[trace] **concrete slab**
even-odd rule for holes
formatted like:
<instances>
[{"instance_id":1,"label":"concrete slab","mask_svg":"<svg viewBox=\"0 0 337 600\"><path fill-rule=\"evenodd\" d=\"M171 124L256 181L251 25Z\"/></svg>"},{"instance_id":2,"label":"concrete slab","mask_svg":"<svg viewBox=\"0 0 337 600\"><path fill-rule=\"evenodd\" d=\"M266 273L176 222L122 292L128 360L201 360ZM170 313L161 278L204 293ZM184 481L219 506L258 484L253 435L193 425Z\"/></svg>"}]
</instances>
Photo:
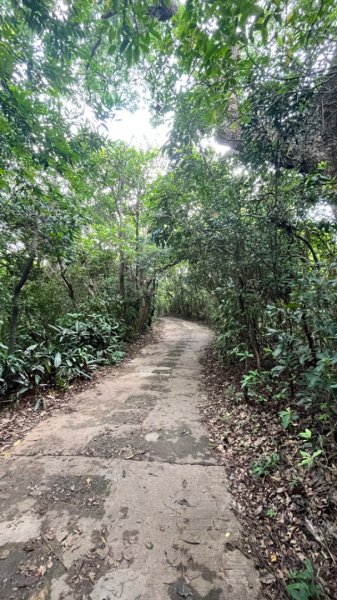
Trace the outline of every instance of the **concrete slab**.
<instances>
[{"instance_id":1,"label":"concrete slab","mask_svg":"<svg viewBox=\"0 0 337 600\"><path fill-rule=\"evenodd\" d=\"M231 501L223 468L218 466L208 443L207 433L200 422L197 406L200 400L198 359L211 334L201 325L174 319L163 319L163 342L149 345L127 366L120 369L115 377L107 377L97 386L78 395L72 404L73 412L51 418L32 430L1 467L4 476L0 481L0 579L2 583L1 599L12 600L178 600L185 598L200 600L256 600L262 597L258 576L253 564L237 548L240 537L239 525L230 509Z\"/></svg>"}]
</instances>

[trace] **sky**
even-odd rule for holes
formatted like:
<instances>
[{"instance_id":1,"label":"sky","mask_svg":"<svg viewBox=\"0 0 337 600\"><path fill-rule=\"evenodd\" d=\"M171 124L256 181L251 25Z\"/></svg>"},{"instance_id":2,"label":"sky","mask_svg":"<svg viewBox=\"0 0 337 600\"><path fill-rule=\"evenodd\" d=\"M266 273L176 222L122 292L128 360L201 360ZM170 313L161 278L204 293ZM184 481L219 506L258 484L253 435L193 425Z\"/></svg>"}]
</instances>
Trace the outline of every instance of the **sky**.
<instances>
[{"instance_id":1,"label":"sky","mask_svg":"<svg viewBox=\"0 0 337 600\"><path fill-rule=\"evenodd\" d=\"M122 141L138 149L146 150L153 148L161 148L168 140L174 116L173 112L166 115L164 122L155 128L151 122L151 113L149 109L146 105L140 106L136 111L130 111L126 109L117 110L114 116L101 122L97 119L92 108L86 104L73 106L72 102L65 101L64 106L65 112L68 114L74 111L78 119L78 111L80 108L80 115L84 117L87 123L91 124L96 131L105 137L107 134L111 141ZM220 144L213 138L206 138L201 141L201 145L204 149L209 147L219 154L224 155L230 153L230 148L224 144ZM81 122L76 121L70 128L73 133L77 132Z\"/></svg>"},{"instance_id":2,"label":"sky","mask_svg":"<svg viewBox=\"0 0 337 600\"><path fill-rule=\"evenodd\" d=\"M169 135L172 118L172 116L168 114L166 121L157 127L153 127L151 123L151 115L149 110L145 108L141 108L133 112L122 110L118 111L115 118L105 122L108 128L108 134L111 140L115 141L120 140L140 149L146 149L163 146L167 140ZM210 147L218 153L223 155L228 153L229 149L226 145L218 144L214 139L205 139L202 144L203 148Z\"/></svg>"},{"instance_id":3,"label":"sky","mask_svg":"<svg viewBox=\"0 0 337 600\"><path fill-rule=\"evenodd\" d=\"M160 147L164 145L168 137L170 129L170 116L166 122L155 128L151 125L150 118L150 112L145 108L141 108L132 113L126 110L121 110L116 113L116 117L107 122L109 138L114 141L121 140L137 148L146 149L154 147Z\"/></svg>"}]
</instances>

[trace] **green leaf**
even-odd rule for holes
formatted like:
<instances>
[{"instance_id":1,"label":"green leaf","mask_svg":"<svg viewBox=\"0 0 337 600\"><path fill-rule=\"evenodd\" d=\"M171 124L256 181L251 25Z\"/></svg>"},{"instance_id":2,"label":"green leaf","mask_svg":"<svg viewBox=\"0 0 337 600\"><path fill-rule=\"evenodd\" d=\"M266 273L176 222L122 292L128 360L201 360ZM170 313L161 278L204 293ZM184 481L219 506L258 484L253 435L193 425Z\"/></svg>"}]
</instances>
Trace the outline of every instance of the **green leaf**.
<instances>
[{"instance_id":1,"label":"green leaf","mask_svg":"<svg viewBox=\"0 0 337 600\"><path fill-rule=\"evenodd\" d=\"M111 56L115 54L117 49L117 45L115 44L111 44L108 49L108 54Z\"/></svg>"},{"instance_id":2,"label":"green leaf","mask_svg":"<svg viewBox=\"0 0 337 600\"><path fill-rule=\"evenodd\" d=\"M131 42L130 38L126 37L125 36L121 43L119 50L122 55L129 46Z\"/></svg>"},{"instance_id":3,"label":"green leaf","mask_svg":"<svg viewBox=\"0 0 337 600\"><path fill-rule=\"evenodd\" d=\"M57 370L60 366L62 361L62 357L60 352L57 352L54 358L54 366Z\"/></svg>"}]
</instances>

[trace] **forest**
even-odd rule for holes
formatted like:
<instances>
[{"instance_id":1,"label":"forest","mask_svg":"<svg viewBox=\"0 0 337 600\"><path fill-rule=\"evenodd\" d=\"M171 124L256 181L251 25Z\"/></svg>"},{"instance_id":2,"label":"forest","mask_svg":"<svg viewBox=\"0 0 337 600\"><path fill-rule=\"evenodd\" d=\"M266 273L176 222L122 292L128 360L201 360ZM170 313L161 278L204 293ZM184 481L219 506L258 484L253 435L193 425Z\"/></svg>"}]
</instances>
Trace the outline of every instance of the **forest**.
<instances>
[{"instance_id":1,"label":"forest","mask_svg":"<svg viewBox=\"0 0 337 600\"><path fill-rule=\"evenodd\" d=\"M330 501L325 492L336 484L337 346L337 4L332 0L159 0L22 0L2 0L0 8L0 283L0 406L14 408L33 397L38 408L48 388L66 389L75 379L90 379L96 368L120 363L130 343L147 330L158 316L168 315L204 321L212 327L216 338L206 361L215 370L214 385L230 374L231 402L256 414L270 412L291 445L285 461L289 485L298 489L310 480L311 495L320 497L320 511L304 543L291 549L292 569L286 581L281 572L274 575L289 599L308 600L337 596L333 573L337 561L336 493ZM120 110L134 111L143 104L150 108L153 127L169 121L169 133L164 147L140 149L110 136ZM276 451L250 457L253 485L278 471L284 458ZM281 526L272 511L268 518L274 533Z\"/></svg>"}]
</instances>

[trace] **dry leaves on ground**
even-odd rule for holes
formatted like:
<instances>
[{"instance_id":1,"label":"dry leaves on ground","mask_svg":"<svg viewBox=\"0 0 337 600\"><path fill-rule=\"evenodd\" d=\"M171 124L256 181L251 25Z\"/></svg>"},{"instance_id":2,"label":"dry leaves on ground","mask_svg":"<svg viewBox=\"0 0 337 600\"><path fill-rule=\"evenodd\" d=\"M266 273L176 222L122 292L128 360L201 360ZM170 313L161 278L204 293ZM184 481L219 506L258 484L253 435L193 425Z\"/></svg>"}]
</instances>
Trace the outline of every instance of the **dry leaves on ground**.
<instances>
[{"instance_id":1,"label":"dry leaves on ground","mask_svg":"<svg viewBox=\"0 0 337 600\"><path fill-rule=\"evenodd\" d=\"M337 472L332 462L329 467L320 466L309 470L299 466L300 458L300 442L298 434L306 426L301 421L290 431L282 427L279 414L280 406L271 399L264 403L247 403L241 395L236 396L235 390L240 391L240 369L226 368L217 361L213 349L208 349L203 360L204 373L203 379L207 397L201 410L210 432L210 440L221 463L225 466L234 498L233 508L242 521L246 549L257 558L257 564L261 571L265 597L272 599L285 597L285 586L288 580L289 570L301 570L305 559L312 561L317 573L318 581L325 590L328 598L337 599L336 567L337 563L337 497L336 486ZM273 456L277 457L272 468L260 476L254 476L251 471L253 465Z\"/></svg>"}]
</instances>

